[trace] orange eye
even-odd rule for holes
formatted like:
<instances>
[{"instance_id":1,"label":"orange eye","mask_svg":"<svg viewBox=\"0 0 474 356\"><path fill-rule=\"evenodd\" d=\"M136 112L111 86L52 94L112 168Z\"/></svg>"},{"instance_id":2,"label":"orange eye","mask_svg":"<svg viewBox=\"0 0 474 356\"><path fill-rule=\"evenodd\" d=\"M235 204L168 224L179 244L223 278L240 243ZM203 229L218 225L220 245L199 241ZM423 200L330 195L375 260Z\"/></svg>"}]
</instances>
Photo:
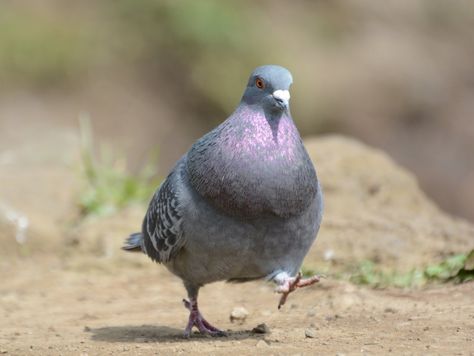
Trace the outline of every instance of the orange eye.
<instances>
[{"instance_id":1,"label":"orange eye","mask_svg":"<svg viewBox=\"0 0 474 356\"><path fill-rule=\"evenodd\" d=\"M263 80L259 78L256 78L255 83L256 87L260 89L263 89L265 86L265 84Z\"/></svg>"}]
</instances>

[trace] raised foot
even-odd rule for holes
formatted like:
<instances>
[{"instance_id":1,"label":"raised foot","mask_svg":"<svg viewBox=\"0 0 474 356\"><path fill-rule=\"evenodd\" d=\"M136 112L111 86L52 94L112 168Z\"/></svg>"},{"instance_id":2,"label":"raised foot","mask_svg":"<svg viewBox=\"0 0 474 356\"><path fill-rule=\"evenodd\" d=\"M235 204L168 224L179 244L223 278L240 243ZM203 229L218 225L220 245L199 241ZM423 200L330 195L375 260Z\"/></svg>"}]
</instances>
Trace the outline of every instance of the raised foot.
<instances>
[{"instance_id":1,"label":"raised foot","mask_svg":"<svg viewBox=\"0 0 474 356\"><path fill-rule=\"evenodd\" d=\"M184 305L190 312L189 320L184 332L184 337L189 338L191 335L192 329L195 325L201 334L213 336L217 337L220 336L226 336L226 333L215 327L208 322L204 318L201 314L198 309L197 302L194 298L189 301L183 298Z\"/></svg>"},{"instance_id":2,"label":"raised foot","mask_svg":"<svg viewBox=\"0 0 474 356\"><path fill-rule=\"evenodd\" d=\"M316 275L308 278L302 278L301 272L298 272L297 277L290 277L286 279L276 288L276 292L282 294L278 306L279 310L285 303L287 299L289 294L295 290L295 289L305 287L316 283L320 281L320 276Z\"/></svg>"}]
</instances>

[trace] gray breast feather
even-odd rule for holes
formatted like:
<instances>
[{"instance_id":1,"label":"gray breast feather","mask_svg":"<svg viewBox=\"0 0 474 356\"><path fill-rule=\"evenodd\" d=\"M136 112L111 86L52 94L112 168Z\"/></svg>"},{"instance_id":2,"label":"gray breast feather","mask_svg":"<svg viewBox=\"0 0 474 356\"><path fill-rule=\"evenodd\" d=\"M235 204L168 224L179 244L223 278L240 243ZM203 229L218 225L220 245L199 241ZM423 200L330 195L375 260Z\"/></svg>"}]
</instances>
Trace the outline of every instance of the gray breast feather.
<instances>
[{"instance_id":1,"label":"gray breast feather","mask_svg":"<svg viewBox=\"0 0 474 356\"><path fill-rule=\"evenodd\" d=\"M162 184L153 197L144 220L143 227L144 242L145 252L154 260L158 262L167 262L177 254L185 242L182 230L182 216L180 212L177 189L178 179L176 172L172 172Z\"/></svg>"}]
</instances>

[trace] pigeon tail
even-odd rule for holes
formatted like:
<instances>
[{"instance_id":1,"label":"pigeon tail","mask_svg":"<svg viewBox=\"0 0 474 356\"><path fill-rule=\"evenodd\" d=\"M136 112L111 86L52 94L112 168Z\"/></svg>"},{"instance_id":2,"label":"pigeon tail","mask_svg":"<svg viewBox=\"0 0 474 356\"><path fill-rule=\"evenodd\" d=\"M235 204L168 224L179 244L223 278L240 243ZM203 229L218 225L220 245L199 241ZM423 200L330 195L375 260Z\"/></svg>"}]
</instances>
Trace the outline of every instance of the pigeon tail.
<instances>
[{"instance_id":1,"label":"pigeon tail","mask_svg":"<svg viewBox=\"0 0 474 356\"><path fill-rule=\"evenodd\" d=\"M132 233L125 241L125 245L121 247L123 250L131 252L143 252L143 234L141 233Z\"/></svg>"}]
</instances>

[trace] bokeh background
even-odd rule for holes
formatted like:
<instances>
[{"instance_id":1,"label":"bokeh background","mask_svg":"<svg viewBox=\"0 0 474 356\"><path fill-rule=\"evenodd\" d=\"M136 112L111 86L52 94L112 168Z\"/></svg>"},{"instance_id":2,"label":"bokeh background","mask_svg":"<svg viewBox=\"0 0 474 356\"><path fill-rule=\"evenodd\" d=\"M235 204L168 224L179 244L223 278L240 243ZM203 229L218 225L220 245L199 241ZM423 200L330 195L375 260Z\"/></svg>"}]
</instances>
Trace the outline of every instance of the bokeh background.
<instances>
[{"instance_id":1,"label":"bokeh background","mask_svg":"<svg viewBox=\"0 0 474 356\"><path fill-rule=\"evenodd\" d=\"M474 288L474 45L474 1L470 0L234 0L0 0L0 282L0 354L76 355L133 353L146 354L255 354L256 349L275 354L387 354L466 354L473 346ZM230 332L228 339L181 339L186 313L181 302L184 290L180 280L142 255L123 252L120 248L127 235L139 230L150 196L175 162L197 138L224 120L239 102L250 72L261 64L281 64L293 72L291 110L311 158L316 164L325 194L325 212L321 230L302 267L303 275L326 274L321 283L294 293L286 307L279 311L271 283L211 284L200 292L200 305L209 321ZM250 311L243 325L231 324L228 314L238 305ZM250 330L265 321L272 334L254 335Z\"/></svg>"},{"instance_id":2,"label":"bokeh background","mask_svg":"<svg viewBox=\"0 0 474 356\"><path fill-rule=\"evenodd\" d=\"M157 158L156 170L162 177L195 139L223 120L238 103L249 73L257 64L274 63L288 67L293 72L292 112L303 136L331 133L347 134L386 151L399 163L415 173L424 189L444 210L474 221L474 4L470 1L419 0L387 1L350 0L338 1L175 1L131 0L66 2L58 0L19 0L0 2L0 165L14 164L26 151L35 153L21 165L38 164L38 156L66 155L79 130L78 116L89 116L96 142L105 142L118 154L126 156L127 169L139 171L151 156ZM5 201L19 193L13 186L2 193ZM38 176L54 173L37 170ZM11 184L5 175L2 183Z\"/></svg>"}]
</instances>

